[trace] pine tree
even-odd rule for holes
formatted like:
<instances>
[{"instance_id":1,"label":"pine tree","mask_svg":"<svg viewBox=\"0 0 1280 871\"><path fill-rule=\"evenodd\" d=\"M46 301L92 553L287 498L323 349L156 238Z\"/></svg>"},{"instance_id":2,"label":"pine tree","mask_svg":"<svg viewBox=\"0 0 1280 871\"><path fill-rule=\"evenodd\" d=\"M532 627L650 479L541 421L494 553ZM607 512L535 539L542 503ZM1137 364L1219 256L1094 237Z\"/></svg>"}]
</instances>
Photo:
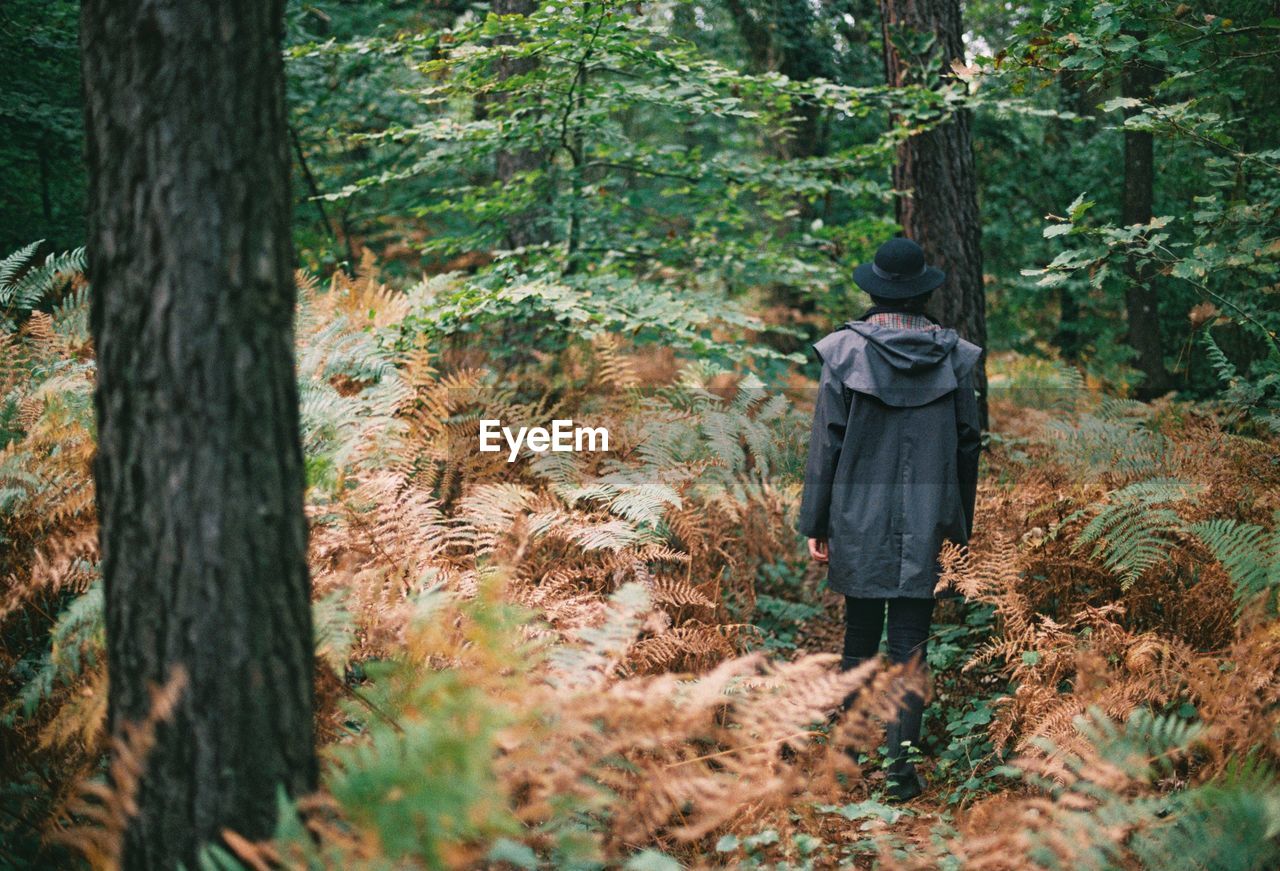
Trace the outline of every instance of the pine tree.
<instances>
[{"instance_id":1,"label":"pine tree","mask_svg":"<svg viewBox=\"0 0 1280 871\"><path fill-rule=\"evenodd\" d=\"M921 244L930 259L946 271L948 280L934 295L931 306L938 319L978 345L986 346L986 322L977 187L968 112L962 111L946 122L903 141L898 147L893 179L895 188L905 193L897 200L897 219L906 235ZM881 0L886 76L889 85L923 84L937 67L949 74L954 62L964 63L960 0ZM987 420L985 371L980 368L978 374L983 425Z\"/></svg>"},{"instance_id":2,"label":"pine tree","mask_svg":"<svg viewBox=\"0 0 1280 871\"><path fill-rule=\"evenodd\" d=\"M256 839L272 832L279 789L297 795L315 787L312 718L313 654L303 506L304 481L293 353L292 247L282 51L283 0L85 0L81 21L89 193L89 272L93 287L91 319L98 360L96 401L100 446L96 466L110 685L109 725L117 737L149 716L152 687L183 674L186 688L148 745L135 813L125 834L123 866L132 869L194 868L202 845L217 841L225 828Z\"/></svg>"}]
</instances>

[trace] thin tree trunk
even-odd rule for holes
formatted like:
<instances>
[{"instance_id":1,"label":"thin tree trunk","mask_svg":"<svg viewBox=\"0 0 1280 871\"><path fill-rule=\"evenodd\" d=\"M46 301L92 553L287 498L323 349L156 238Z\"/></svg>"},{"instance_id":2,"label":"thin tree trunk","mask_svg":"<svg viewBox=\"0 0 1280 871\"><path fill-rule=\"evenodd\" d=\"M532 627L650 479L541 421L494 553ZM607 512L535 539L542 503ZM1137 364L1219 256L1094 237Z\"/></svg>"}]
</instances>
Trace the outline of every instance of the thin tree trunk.
<instances>
[{"instance_id":1,"label":"thin tree trunk","mask_svg":"<svg viewBox=\"0 0 1280 871\"><path fill-rule=\"evenodd\" d=\"M1062 72L1059 82L1061 97L1065 108L1086 120L1082 123L1078 121L1058 120L1051 122L1059 137L1070 147L1092 133L1097 123L1094 119L1094 108L1099 101L1092 88L1091 78L1072 70ZM1059 312L1059 324L1052 340L1064 359L1074 363L1078 361L1083 344L1081 310L1076 289L1061 286L1058 290Z\"/></svg>"},{"instance_id":2,"label":"thin tree trunk","mask_svg":"<svg viewBox=\"0 0 1280 871\"><path fill-rule=\"evenodd\" d=\"M1074 363L1079 359L1081 348L1081 328L1080 309L1074 290L1067 288L1060 288L1058 292L1059 304L1059 324L1053 338L1054 343L1063 359Z\"/></svg>"},{"instance_id":3,"label":"thin tree trunk","mask_svg":"<svg viewBox=\"0 0 1280 871\"><path fill-rule=\"evenodd\" d=\"M1149 399L1163 394L1172 388L1171 378L1164 365L1163 342L1154 272L1147 263L1131 258L1126 265L1127 281L1125 296L1129 344L1136 352L1135 364L1144 377L1137 391L1139 397ZM1124 183L1121 220L1125 225L1146 224L1152 219L1154 186L1153 138L1150 132L1125 129L1124 134ZM1158 73L1145 65L1129 64L1122 69L1122 96L1146 100L1151 97ZM1125 110L1129 114L1136 110Z\"/></svg>"},{"instance_id":4,"label":"thin tree trunk","mask_svg":"<svg viewBox=\"0 0 1280 871\"><path fill-rule=\"evenodd\" d=\"M524 214L509 216L507 223L506 244L512 248L538 244L550 240L544 209L533 209ZM495 156L495 170L498 179L506 184L523 174L544 166L550 156L547 151L525 148L499 150ZM535 58L503 58L496 66L497 80L502 83L513 77L527 74L538 66ZM537 9L537 0L492 0L491 7L494 14L528 16ZM501 35L494 41L500 44L512 45L517 43L511 35ZM505 93L493 97L493 103L505 100Z\"/></svg>"},{"instance_id":5,"label":"thin tree trunk","mask_svg":"<svg viewBox=\"0 0 1280 871\"><path fill-rule=\"evenodd\" d=\"M930 306L935 317L967 339L986 347L985 301L980 240L980 221L969 114L962 111L946 122L899 144L893 176L894 187L905 192L897 201L897 218L906 235L922 245L929 260L947 271L947 282L934 293ZM930 62L949 70L952 60L963 61L962 28L959 0L880 0L884 40L886 81L893 86L923 81L925 71L919 59L901 57L891 37L899 31L933 33L937 39ZM984 365L977 371L982 425L987 425L986 378Z\"/></svg>"},{"instance_id":6,"label":"thin tree trunk","mask_svg":"<svg viewBox=\"0 0 1280 871\"><path fill-rule=\"evenodd\" d=\"M50 188L50 173L48 153L49 148L46 142L39 142L36 147L38 161L41 193L42 216L47 224L51 224L53 219L53 212Z\"/></svg>"},{"instance_id":7,"label":"thin tree trunk","mask_svg":"<svg viewBox=\"0 0 1280 871\"><path fill-rule=\"evenodd\" d=\"M170 721L158 727L137 795L138 809L125 834L123 866L130 869L196 868L198 851L228 828L255 839L273 831L278 789L297 796L316 786L312 717L313 654L303 504L304 481L293 352L290 199L282 58L283 0L84 0L81 25L89 190L89 272L93 287L91 319L98 357L96 401L99 441L96 471L110 684L109 721L113 732L148 715L150 688L181 667L188 683Z\"/></svg>"},{"instance_id":8,"label":"thin tree trunk","mask_svg":"<svg viewBox=\"0 0 1280 871\"><path fill-rule=\"evenodd\" d=\"M727 0L726 6L743 41L750 69L755 73L778 72L797 82L833 77L831 58L833 50L827 42L816 37L817 12L809 0L773 0L763 3L753 0ZM818 101L799 96L794 99L788 127L769 136L770 149L779 160L790 161L828 155L830 145L830 125ZM768 302L802 312L813 312L816 300L791 284L777 283L768 288ZM794 228L808 227L815 218L825 215L828 202L811 202L807 196L796 196Z\"/></svg>"},{"instance_id":9,"label":"thin tree trunk","mask_svg":"<svg viewBox=\"0 0 1280 871\"><path fill-rule=\"evenodd\" d=\"M299 167L307 184L310 199L317 211L321 228L332 240L337 241L337 234L329 217L322 198L322 194L306 160L305 153L296 129L293 125L289 125L288 131L298 162Z\"/></svg>"},{"instance_id":10,"label":"thin tree trunk","mask_svg":"<svg viewBox=\"0 0 1280 871\"><path fill-rule=\"evenodd\" d=\"M763 8L746 0L727 0L727 7L744 42L750 67L755 72L779 72L795 81L803 82L830 75L830 57L832 49L814 36L815 10L808 0L776 0ZM821 107L815 101L800 99L794 109L792 129L776 137L773 144L778 156L787 160L826 155L829 147L829 132L823 122Z\"/></svg>"}]
</instances>

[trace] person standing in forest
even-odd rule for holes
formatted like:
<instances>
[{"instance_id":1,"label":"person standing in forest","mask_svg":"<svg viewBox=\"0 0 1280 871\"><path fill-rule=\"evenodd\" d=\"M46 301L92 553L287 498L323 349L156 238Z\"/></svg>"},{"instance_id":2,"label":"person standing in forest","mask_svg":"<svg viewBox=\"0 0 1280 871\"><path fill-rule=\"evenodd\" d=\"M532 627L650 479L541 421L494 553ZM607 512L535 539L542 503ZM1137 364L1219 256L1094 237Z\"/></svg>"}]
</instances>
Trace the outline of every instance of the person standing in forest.
<instances>
[{"instance_id":1,"label":"person standing in forest","mask_svg":"<svg viewBox=\"0 0 1280 871\"><path fill-rule=\"evenodd\" d=\"M924 314L931 293L945 281L945 272L926 264L923 249L908 238L893 238L878 248L873 262L860 265L854 272L855 283L872 296L873 308L813 345L822 365L808 455L799 524L813 559L828 566L828 587L845 597L845 633L841 668L850 669L877 654L887 614L888 653L892 663L924 662L935 600L939 573L938 556L945 539L966 544L973 526L980 443L979 413L973 378L983 350ZM916 797L924 787L906 751L919 742L924 700L918 693L908 693L895 719L887 726L889 796L901 801Z\"/></svg>"}]
</instances>

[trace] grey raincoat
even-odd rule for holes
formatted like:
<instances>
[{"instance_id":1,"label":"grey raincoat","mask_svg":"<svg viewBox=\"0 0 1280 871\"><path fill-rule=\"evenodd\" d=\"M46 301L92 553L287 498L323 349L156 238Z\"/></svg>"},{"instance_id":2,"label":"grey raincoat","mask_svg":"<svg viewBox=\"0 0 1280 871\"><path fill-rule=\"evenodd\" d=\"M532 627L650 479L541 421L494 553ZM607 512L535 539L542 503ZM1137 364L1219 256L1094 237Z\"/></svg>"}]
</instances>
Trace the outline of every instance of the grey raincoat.
<instances>
[{"instance_id":1,"label":"grey raincoat","mask_svg":"<svg viewBox=\"0 0 1280 871\"><path fill-rule=\"evenodd\" d=\"M953 329L907 330L853 321L813 345L822 362L798 528L804 536L829 540L829 587L842 595L871 598L934 598L938 574L937 558L944 539L966 544L973 522L980 443L979 420L973 374L983 349L959 337Z\"/></svg>"}]
</instances>

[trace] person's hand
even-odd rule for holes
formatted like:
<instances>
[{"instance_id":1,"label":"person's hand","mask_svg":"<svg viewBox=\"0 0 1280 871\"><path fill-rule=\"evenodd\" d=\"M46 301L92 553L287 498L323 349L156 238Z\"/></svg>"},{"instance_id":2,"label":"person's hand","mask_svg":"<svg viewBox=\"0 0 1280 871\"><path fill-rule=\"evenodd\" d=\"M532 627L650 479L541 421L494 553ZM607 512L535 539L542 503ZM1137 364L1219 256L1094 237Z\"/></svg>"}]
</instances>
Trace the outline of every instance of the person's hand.
<instances>
[{"instance_id":1,"label":"person's hand","mask_svg":"<svg viewBox=\"0 0 1280 871\"><path fill-rule=\"evenodd\" d=\"M828 543L827 539L815 538L808 538L808 548L810 557L815 561L821 563L827 563L829 558Z\"/></svg>"}]
</instances>

